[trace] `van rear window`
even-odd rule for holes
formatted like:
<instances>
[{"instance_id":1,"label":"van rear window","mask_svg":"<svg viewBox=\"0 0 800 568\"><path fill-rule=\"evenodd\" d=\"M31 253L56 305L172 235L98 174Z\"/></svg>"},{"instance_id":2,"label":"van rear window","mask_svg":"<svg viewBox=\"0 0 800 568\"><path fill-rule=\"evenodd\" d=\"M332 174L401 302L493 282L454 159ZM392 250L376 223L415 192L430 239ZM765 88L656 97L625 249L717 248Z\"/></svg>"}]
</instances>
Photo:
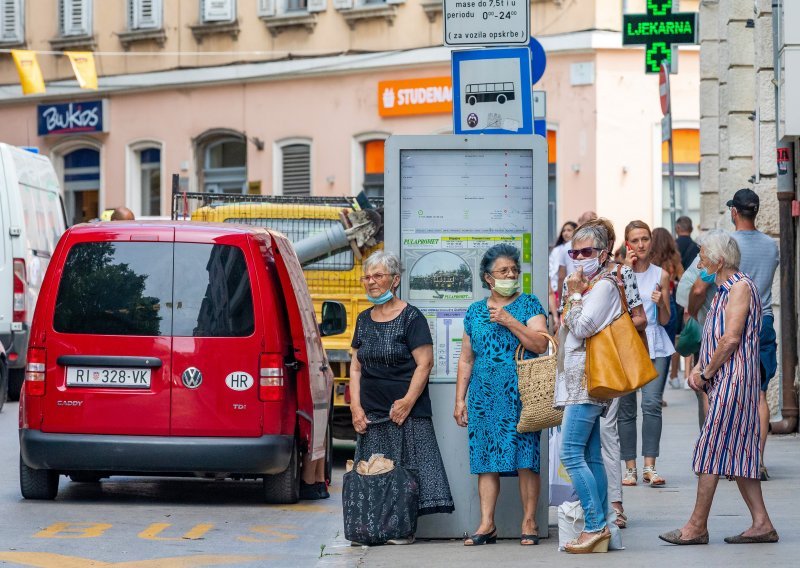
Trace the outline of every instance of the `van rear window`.
<instances>
[{"instance_id":1,"label":"van rear window","mask_svg":"<svg viewBox=\"0 0 800 568\"><path fill-rule=\"evenodd\" d=\"M254 307L246 260L241 249L235 246L207 244L140 242L96 242L75 244L70 251L65 264L57 298L54 319L54 330L64 333L111 335L223 337L248 336L254 332Z\"/></svg>"},{"instance_id":2,"label":"van rear window","mask_svg":"<svg viewBox=\"0 0 800 568\"><path fill-rule=\"evenodd\" d=\"M54 313L54 329L59 332L80 334L157 336L170 334L172 323L172 243L144 242L94 242L77 244L71 248L64 266Z\"/></svg>"},{"instance_id":3,"label":"van rear window","mask_svg":"<svg viewBox=\"0 0 800 568\"><path fill-rule=\"evenodd\" d=\"M246 260L241 249L235 246L186 243L175 243L175 284L174 288L175 306L173 318L173 336L217 337L250 336L254 330L253 301Z\"/></svg>"}]
</instances>

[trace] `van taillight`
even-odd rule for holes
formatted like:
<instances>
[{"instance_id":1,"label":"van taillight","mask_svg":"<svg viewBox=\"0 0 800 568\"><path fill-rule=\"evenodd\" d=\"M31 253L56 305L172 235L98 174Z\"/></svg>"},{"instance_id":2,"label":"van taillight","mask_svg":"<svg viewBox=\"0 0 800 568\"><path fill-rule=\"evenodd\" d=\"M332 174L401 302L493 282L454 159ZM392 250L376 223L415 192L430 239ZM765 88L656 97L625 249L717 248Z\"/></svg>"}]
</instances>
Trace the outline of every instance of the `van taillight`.
<instances>
[{"instance_id":1,"label":"van taillight","mask_svg":"<svg viewBox=\"0 0 800 568\"><path fill-rule=\"evenodd\" d=\"M25 263L23 259L15 258L13 261L13 322L24 322L26 318L26 276Z\"/></svg>"},{"instance_id":2,"label":"van taillight","mask_svg":"<svg viewBox=\"0 0 800 568\"><path fill-rule=\"evenodd\" d=\"M36 348L32 347L28 349L27 362L25 376L25 387L27 396L43 396L45 393L45 360L46 350L41 348Z\"/></svg>"},{"instance_id":3,"label":"van taillight","mask_svg":"<svg viewBox=\"0 0 800 568\"><path fill-rule=\"evenodd\" d=\"M284 399L284 365L283 356L280 354L262 353L260 357L260 364L259 397L260 401L279 401Z\"/></svg>"}]
</instances>

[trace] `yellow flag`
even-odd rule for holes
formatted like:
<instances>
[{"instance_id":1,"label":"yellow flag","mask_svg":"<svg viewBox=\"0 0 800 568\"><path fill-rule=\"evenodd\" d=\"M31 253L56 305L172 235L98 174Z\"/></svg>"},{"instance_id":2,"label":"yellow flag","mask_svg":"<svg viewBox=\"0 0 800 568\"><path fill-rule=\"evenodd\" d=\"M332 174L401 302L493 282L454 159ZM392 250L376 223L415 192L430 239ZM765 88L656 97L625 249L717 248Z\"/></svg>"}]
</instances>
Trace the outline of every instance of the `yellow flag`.
<instances>
[{"instance_id":1,"label":"yellow flag","mask_svg":"<svg viewBox=\"0 0 800 568\"><path fill-rule=\"evenodd\" d=\"M93 52L71 52L65 51L64 53L68 56L80 88L85 89L98 89L98 84L97 75L93 56Z\"/></svg>"},{"instance_id":2,"label":"yellow flag","mask_svg":"<svg viewBox=\"0 0 800 568\"><path fill-rule=\"evenodd\" d=\"M45 93L45 86L40 67L39 67L35 52L24 50L12 50L11 53L18 71L23 92L23 95Z\"/></svg>"}]
</instances>

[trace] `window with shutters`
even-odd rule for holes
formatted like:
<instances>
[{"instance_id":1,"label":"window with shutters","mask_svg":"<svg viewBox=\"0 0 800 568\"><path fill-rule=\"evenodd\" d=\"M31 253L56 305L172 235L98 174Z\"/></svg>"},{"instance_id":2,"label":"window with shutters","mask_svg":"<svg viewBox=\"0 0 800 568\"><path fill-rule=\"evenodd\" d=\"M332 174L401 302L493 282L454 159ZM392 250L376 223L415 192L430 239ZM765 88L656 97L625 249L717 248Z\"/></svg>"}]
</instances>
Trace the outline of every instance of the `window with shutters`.
<instances>
[{"instance_id":1,"label":"window with shutters","mask_svg":"<svg viewBox=\"0 0 800 568\"><path fill-rule=\"evenodd\" d=\"M23 0L0 0L0 44L15 45L19 45L24 43L24 4Z\"/></svg>"},{"instance_id":2,"label":"window with shutters","mask_svg":"<svg viewBox=\"0 0 800 568\"><path fill-rule=\"evenodd\" d=\"M342 15L350 29L354 29L357 23L366 20L385 20L388 25L392 25L396 17L397 4L403 4L406 0L333 0L334 9L341 11Z\"/></svg>"},{"instance_id":3,"label":"window with shutters","mask_svg":"<svg viewBox=\"0 0 800 568\"><path fill-rule=\"evenodd\" d=\"M301 142L284 144L281 148L280 185L283 195L296 196L311 195L311 147L310 143Z\"/></svg>"},{"instance_id":4,"label":"window with shutters","mask_svg":"<svg viewBox=\"0 0 800 568\"><path fill-rule=\"evenodd\" d=\"M203 23L224 22L230 22L236 19L236 4L235 0L201 0L201 19Z\"/></svg>"},{"instance_id":5,"label":"window with shutters","mask_svg":"<svg viewBox=\"0 0 800 568\"><path fill-rule=\"evenodd\" d=\"M127 0L128 4L128 29L132 31L137 30L149 30L160 29L162 26L163 8L163 4L162 0Z\"/></svg>"},{"instance_id":6,"label":"window with shutters","mask_svg":"<svg viewBox=\"0 0 800 568\"><path fill-rule=\"evenodd\" d=\"M64 37L75 36L87 36L92 34L92 0L59 0L59 29L60 35Z\"/></svg>"},{"instance_id":7,"label":"window with shutters","mask_svg":"<svg viewBox=\"0 0 800 568\"><path fill-rule=\"evenodd\" d=\"M317 13L327 11L327 0L258 0L258 14L272 35L276 36L287 28L305 28L309 33L313 31L317 20Z\"/></svg>"}]
</instances>

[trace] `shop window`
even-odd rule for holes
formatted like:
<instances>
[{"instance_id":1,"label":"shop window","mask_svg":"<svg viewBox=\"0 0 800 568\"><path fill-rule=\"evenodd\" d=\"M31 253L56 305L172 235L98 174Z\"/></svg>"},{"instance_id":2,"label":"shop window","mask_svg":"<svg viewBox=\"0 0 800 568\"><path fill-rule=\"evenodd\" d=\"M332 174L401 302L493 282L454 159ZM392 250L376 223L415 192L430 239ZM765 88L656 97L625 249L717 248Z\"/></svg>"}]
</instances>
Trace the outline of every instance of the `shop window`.
<instances>
[{"instance_id":1,"label":"shop window","mask_svg":"<svg viewBox=\"0 0 800 568\"><path fill-rule=\"evenodd\" d=\"M282 178L282 189L283 195L296 196L311 195L310 152L311 148L309 144L290 144L282 147L282 166L281 170Z\"/></svg>"},{"instance_id":2,"label":"shop window","mask_svg":"<svg viewBox=\"0 0 800 568\"><path fill-rule=\"evenodd\" d=\"M549 241L550 247L554 246L558 238L559 227L558 222L557 180L557 164L556 141L557 136L555 130L547 130L548 156L548 213Z\"/></svg>"},{"instance_id":3,"label":"shop window","mask_svg":"<svg viewBox=\"0 0 800 568\"><path fill-rule=\"evenodd\" d=\"M58 14L59 18L59 31L61 36L86 36L92 34L92 0L59 0L59 10Z\"/></svg>"},{"instance_id":4,"label":"shop window","mask_svg":"<svg viewBox=\"0 0 800 568\"><path fill-rule=\"evenodd\" d=\"M384 140L373 140L362 143L364 161L364 178L363 189L368 197L384 198Z\"/></svg>"},{"instance_id":5,"label":"shop window","mask_svg":"<svg viewBox=\"0 0 800 568\"><path fill-rule=\"evenodd\" d=\"M236 4L235 0L201 0L201 19L203 23L224 22L229 22L235 20L236 10Z\"/></svg>"},{"instance_id":6,"label":"shop window","mask_svg":"<svg viewBox=\"0 0 800 568\"><path fill-rule=\"evenodd\" d=\"M673 155L675 170L675 218L686 215L692 219L694 226L699 226L700 216L700 188L699 165L700 160L699 133L698 129L674 129L673 134ZM662 145L662 205L661 226L672 230L669 176L668 175L668 146L665 141Z\"/></svg>"},{"instance_id":7,"label":"shop window","mask_svg":"<svg viewBox=\"0 0 800 568\"><path fill-rule=\"evenodd\" d=\"M67 217L71 224L85 222L99 217L100 169L100 154L98 150L91 148L80 148L64 155L64 182L65 202Z\"/></svg>"},{"instance_id":8,"label":"shop window","mask_svg":"<svg viewBox=\"0 0 800 568\"><path fill-rule=\"evenodd\" d=\"M220 193L237 194L246 192L246 169L247 151L245 139L239 138L221 138L207 144L203 152L204 160L204 166L202 174L202 182L203 190L210 193Z\"/></svg>"},{"instance_id":9,"label":"shop window","mask_svg":"<svg viewBox=\"0 0 800 568\"><path fill-rule=\"evenodd\" d=\"M162 0L128 0L128 28L130 31L159 29L162 27L163 7Z\"/></svg>"},{"instance_id":10,"label":"shop window","mask_svg":"<svg viewBox=\"0 0 800 568\"><path fill-rule=\"evenodd\" d=\"M0 0L0 44L10 44L14 45L24 43L24 4L22 0Z\"/></svg>"}]
</instances>

